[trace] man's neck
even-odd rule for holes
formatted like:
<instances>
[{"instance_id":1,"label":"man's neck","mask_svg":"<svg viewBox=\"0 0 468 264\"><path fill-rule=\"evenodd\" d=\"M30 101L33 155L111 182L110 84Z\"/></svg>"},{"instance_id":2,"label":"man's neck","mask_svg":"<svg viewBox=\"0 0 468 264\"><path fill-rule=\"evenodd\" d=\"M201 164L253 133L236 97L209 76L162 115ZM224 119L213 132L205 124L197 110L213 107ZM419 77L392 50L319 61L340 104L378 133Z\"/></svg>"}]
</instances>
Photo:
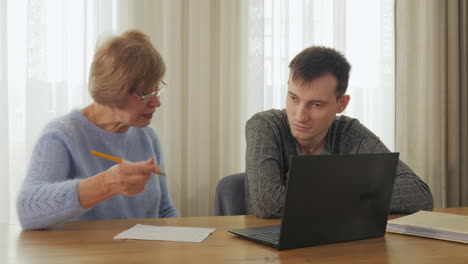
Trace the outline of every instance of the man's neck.
<instances>
[{"instance_id":1,"label":"man's neck","mask_svg":"<svg viewBox=\"0 0 468 264\"><path fill-rule=\"evenodd\" d=\"M320 155L324 149L325 147L325 143L328 132L328 130L319 134L314 137L307 140L296 139L299 148L300 154L309 155Z\"/></svg>"},{"instance_id":2,"label":"man's neck","mask_svg":"<svg viewBox=\"0 0 468 264\"><path fill-rule=\"evenodd\" d=\"M307 141L297 140L299 148L301 154L308 155L320 155L322 152L325 146L325 137L321 137L323 138L319 141L318 142L314 141Z\"/></svg>"}]
</instances>

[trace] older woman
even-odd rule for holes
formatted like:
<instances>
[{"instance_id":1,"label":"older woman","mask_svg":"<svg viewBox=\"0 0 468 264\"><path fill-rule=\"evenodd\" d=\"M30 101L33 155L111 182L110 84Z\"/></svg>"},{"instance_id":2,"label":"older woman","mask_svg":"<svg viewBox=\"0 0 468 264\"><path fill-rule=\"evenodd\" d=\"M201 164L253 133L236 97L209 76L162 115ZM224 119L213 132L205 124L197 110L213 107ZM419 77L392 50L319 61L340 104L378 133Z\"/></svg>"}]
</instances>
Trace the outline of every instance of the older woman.
<instances>
[{"instance_id":1,"label":"older woman","mask_svg":"<svg viewBox=\"0 0 468 264\"><path fill-rule=\"evenodd\" d=\"M95 102L80 110L75 110L53 121L46 126L34 149L26 178L17 200L18 215L23 229L43 229L68 220L83 220L170 217L176 217L177 213L171 201L165 176L159 176L164 169L162 152L158 137L149 125L156 109L160 106L159 93L165 84L162 80L165 72L164 61L145 34L134 30L109 39L98 48L90 69L89 90ZM118 164L112 161L91 155L92 150L118 157L133 162Z\"/></svg>"}]
</instances>

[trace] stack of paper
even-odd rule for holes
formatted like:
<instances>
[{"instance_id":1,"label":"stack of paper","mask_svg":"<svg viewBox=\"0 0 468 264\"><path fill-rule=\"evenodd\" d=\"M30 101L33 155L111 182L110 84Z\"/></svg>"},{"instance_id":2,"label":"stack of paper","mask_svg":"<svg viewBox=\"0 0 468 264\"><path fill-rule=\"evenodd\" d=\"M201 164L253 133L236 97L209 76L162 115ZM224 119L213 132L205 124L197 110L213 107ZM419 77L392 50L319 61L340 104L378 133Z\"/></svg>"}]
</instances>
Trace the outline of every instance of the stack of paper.
<instances>
[{"instance_id":1,"label":"stack of paper","mask_svg":"<svg viewBox=\"0 0 468 264\"><path fill-rule=\"evenodd\" d=\"M137 224L133 227L121 233L114 237L114 239L131 239L154 240L170 241L189 242L201 242L211 233L216 229L212 228L184 227L160 226L154 226Z\"/></svg>"},{"instance_id":2,"label":"stack of paper","mask_svg":"<svg viewBox=\"0 0 468 264\"><path fill-rule=\"evenodd\" d=\"M417 213L392 220L389 220L387 226L387 231L396 233L412 235L425 237L445 240L459 242L468 244L468 216L457 215L445 213L422 211L417 212Z\"/></svg>"}]
</instances>

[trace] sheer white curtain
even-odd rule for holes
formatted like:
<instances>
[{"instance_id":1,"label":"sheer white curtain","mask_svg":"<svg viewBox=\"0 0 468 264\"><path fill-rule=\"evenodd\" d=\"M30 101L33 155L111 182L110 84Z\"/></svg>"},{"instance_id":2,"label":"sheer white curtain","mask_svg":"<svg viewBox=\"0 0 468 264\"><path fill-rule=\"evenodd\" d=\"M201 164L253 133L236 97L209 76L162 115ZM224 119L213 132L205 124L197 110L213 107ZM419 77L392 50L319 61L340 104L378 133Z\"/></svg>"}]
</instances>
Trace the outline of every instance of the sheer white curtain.
<instances>
[{"instance_id":1,"label":"sheer white curtain","mask_svg":"<svg viewBox=\"0 0 468 264\"><path fill-rule=\"evenodd\" d=\"M290 60L304 48L313 45L321 45L333 47L342 52L350 62L352 67L348 92L352 99L344 114L356 117L382 139L389 149L394 150L395 111L394 103L394 0L264 0L260 1L250 0L248 8L249 19L248 34L249 44L248 48L249 72L247 72L247 85L251 86L248 90L254 100L248 100L250 111L247 115L266 109L275 108L284 108ZM262 91L258 88L263 87Z\"/></svg>"},{"instance_id":2,"label":"sheer white curtain","mask_svg":"<svg viewBox=\"0 0 468 264\"><path fill-rule=\"evenodd\" d=\"M1 29L3 57L1 61L2 73L2 117L1 130L3 135L0 139L2 147L2 167L4 174L1 180L9 183L2 185L5 190L0 193L2 204L1 222L6 222L15 219L15 197L25 173L32 148L40 130L47 121L75 106L82 104L86 99L83 87L86 85L86 66L87 58L86 53L89 49L86 40L92 32L88 30L86 17L88 13L85 2L45 1L8 1L2 1L2 24Z\"/></svg>"}]
</instances>

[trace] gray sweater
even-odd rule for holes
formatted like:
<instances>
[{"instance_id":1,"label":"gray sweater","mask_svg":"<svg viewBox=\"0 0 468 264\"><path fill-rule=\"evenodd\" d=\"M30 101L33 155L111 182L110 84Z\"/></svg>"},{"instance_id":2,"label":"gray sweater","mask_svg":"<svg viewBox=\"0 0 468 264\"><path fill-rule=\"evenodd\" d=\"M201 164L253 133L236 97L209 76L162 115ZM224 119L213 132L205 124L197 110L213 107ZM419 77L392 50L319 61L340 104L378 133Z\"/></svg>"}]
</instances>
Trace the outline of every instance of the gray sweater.
<instances>
[{"instance_id":1,"label":"gray sweater","mask_svg":"<svg viewBox=\"0 0 468 264\"><path fill-rule=\"evenodd\" d=\"M297 142L293 137L288 123L286 111L273 109L255 114L246 124L246 138L247 142L246 159L246 190L247 212L263 218L281 218L286 192L286 175L289 170L289 164L291 156L299 154ZM389 152L388 148L381 142L379 138L356 119L345 116L337 116L329 129L326 137L325 148L322 154L337 154L376 153ZM397 213L412 213L421 210L433 210L433 199L429 188L405 163L400 160L397 169L390 212Z\"/></svg>"}]
</instances>

